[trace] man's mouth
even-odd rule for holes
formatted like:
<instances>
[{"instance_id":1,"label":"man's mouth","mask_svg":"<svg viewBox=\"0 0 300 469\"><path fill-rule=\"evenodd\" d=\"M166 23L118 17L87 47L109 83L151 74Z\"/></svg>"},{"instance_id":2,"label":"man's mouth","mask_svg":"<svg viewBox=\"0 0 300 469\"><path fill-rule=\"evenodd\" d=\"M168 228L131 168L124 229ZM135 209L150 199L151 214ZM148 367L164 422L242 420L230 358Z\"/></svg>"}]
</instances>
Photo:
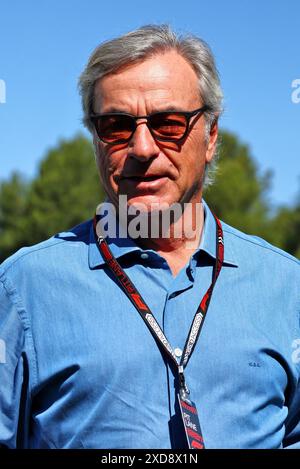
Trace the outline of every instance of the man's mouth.
<instances>
[{"instance_id":1,"label":"man's mouth","mask_svg":"<svg viewBox=\"0 0 300 469\"><path fill-rule=\"evenodd\" d=\"M152 174L150 175L128 175L120 177L120 183L125 185L132 190L141 192L155 192L162 189L163 185L167 182L168 177L166 175Z\"/></svg>"},{"instance_id":2,"label":"man's mouth","mask_svg":"<svg viewBox=\"0 0 300 469\"><path fill-rule=\"evenodd\" d=\"M142 175L138 176L126 176L121 179L128 179L139 182L140 181L153 181L161 178L165 176L159 175Z\"/></svg>"}]
</instances>

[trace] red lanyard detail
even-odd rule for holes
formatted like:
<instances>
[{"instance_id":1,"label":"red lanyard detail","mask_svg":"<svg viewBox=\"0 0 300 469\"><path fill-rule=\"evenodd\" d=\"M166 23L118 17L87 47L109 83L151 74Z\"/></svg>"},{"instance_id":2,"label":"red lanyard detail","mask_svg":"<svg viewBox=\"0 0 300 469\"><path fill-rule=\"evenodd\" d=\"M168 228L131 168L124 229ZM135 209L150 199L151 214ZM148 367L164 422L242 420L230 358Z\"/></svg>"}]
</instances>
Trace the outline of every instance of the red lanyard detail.
<instances>
[{"instance_id":1,"label":"red lanyard detail","mask_svg":"<svg viewBox=\"0 0 300 469\"><path fill-rule=\"evenodd\" d=\"M216 260L214 265L211 285L203 297L194 316L181 358L179 363L169 342L150 309L136 288L113 255L104 237L97 235L97 226L98 218L96 214L93 223L95 236L97 240L98 247L109 269L119 283L123 290L135 307L156 340L178 369L179 388L178 401L181 413L187 441L189 449L205 449L204 442L200 425L196 406L194 402L190 400L189 390L185 383L184 370L192 354L200 334L201 328L209 306L213 291L215 285L223 265L224 257L224 244L222 227L220 222L217 217L213 214L216 222Z\"/></svg>"},{"instance_id":2,"label":"red lanyard detail","mask_svg":"<svg viewBox=\"0 0 300 469\"><path fill-rule=\"evenodd\" d=\"M150 309L143 298L113 255L104 237L98 236L96 228L99 219L96 214L93 221L94 230L97 241L98 247L108 267L119 283L124 292L133 304L141 316L150 331L156 340L158 340L163 349L179 369L179 373L183 373L183 370L186 366L191 356L198 339L203 323L212 295L214 287L223 265L224 257L224 249L223 232L221 224L217 217L213 213L216 224L216 260L213 271L212 283L203 297L195 314L184 348L180 363L179 364L171 346L169 342Z\"/></svg>"}]
</instances>

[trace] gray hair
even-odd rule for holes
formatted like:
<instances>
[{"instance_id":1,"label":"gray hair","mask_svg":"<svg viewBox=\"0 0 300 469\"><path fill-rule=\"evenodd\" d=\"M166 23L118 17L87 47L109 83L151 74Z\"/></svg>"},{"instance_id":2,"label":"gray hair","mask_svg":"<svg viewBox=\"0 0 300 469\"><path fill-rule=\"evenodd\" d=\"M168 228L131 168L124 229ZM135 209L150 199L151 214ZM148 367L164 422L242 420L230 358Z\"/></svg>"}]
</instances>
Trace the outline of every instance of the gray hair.
<instances>
[{"instance_id":1,"label":"gray hair","mask_svg":"<svg viewBox=\"0 0 300 469\"><path fill-rule=\"evenodd\" d=\"M193 35L178 35L167 25L147 25L115 39L102 43L95 49L79 79L79 89L82 99L83 115L83 123L92 133L93 125L90 119L90 115L93 110L94 88L97 81L108 74L117 72L123 66L139 62L152 55L170 50L176 50L194 69L199 79L199 93L203 103L209 106L209 110L205 112L206 128L206 138L208 139L211 127L217 120L222 111L222 104L223 96L218 73L212 53L205 41ZM212 161L206 168L204 184L206 186L212 183L214 173L216 169L216 153Z\"/></svg>"}]
</instances>

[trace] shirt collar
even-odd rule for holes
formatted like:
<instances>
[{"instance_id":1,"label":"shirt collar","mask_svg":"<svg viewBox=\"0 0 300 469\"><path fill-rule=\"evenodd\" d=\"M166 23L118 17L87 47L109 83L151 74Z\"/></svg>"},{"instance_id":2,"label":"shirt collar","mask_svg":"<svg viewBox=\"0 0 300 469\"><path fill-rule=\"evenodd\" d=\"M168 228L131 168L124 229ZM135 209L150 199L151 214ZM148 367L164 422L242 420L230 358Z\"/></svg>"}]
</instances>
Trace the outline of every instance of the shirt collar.
<instances>
[{"instance_id":1,"label":"shirt collar","mask_svg":"<svg viewBox=\"0 0 300 469\"><path fill-rule=\"evenodd\" d=\"M131 252L137 251L141 251L141 248L136 245L133 239L132 239L126 235L126 231L118 221L115 210L112 204L107 200L100 205L97 209L97 213L102 217L99 222L104 229L103 233L109 226L111 231L110 235L105 238L109 246L112 253L116 259ZM105 262L99 250L94 232L93 223L90 230L89 259L89 264L90 268L95 268L104 264Z\"/></svg>"},{"instance_id":2,"label":"shirt collar","mask_svg":"<svg viewBox=\"0 0 300 469\"><path fill-rule=\"evenodd\" d=\"M216 223L212 212L205 201L202 198L202 202L204 207L205 220L204 223L204 227L200 244L199 249L195 252L203 251L207 253L211 257L215 259L217 246L216 245ZM232 265L237 267L238 265L234 258L234 254L231 245L230 241L223 232L224 238L224 264Z\"/></svg>"},{"instance_id":3,"label":"shirt collar","mask_svg":"<svg viewBox=\"0 0 300 469\"><path fill-rule=\"evenodd\" d=\"M101 203L101 209L98 213L103 217L100 222L104 227L108 225L109 226L115 227L116 236L109 236L105 238L115 258L117 259L127 254L138 251L143 252L144 250L135 244L134 240L127 236L125 231L121 224L117 220L115 211L112 204L108 201ZM216 257L216 226L213 214L204 200L202 200L205 217L203 232L199 248L195 251L194 256L198 256L201 251L205 252L211 257L215 259ZM104 264L105 262L99 250L93 227L91 223L89 246L89 265L91 269L98 267ZM229 240L224 242L224 264L235 266L238 266L234 259Z\"/></svg>"}]
</instances>

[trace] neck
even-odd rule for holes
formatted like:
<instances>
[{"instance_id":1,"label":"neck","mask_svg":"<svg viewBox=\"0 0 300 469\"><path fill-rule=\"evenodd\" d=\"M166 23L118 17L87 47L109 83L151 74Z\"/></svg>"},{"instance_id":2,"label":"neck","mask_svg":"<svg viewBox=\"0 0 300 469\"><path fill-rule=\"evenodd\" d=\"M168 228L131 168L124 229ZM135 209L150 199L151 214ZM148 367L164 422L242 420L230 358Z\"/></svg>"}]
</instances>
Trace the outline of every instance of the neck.
<instances>
[{"instance_id":1,"label":"neck","mask_svg":"<svg viewBox=\"0 0 300 469\"><path fill-rule=\"evenodd\" d=\"M162 252L170 253L174 251L179 251L183 249L192 249L198 247L204 223L204 212L202 202L185 204L181 214L174 214L173 208L160 214L158 222L153 224L151 236L143 238L141 237L136 240L138 245L146 249L151 249ZM149 219L150 225L152 216L150 214Z\"/></svg>"},{"instance_id":2,"label":"neck","mask_svg":"<svg viewBox=\"0 0 300 469\"><path fill-rule=\"evenodd\" d=\"M168 210L162 212L152 213L145 215L148 226L148 236L144 237L140 236L135 239L135 242L144 249L153 249L166 259L174 276L184 267L192 255L198 247L200 242L204 223L204 211L202 203L194 201L186 204L182 207L177 204L177 211L172 207Z\"/></svg>"}]
</instances>

